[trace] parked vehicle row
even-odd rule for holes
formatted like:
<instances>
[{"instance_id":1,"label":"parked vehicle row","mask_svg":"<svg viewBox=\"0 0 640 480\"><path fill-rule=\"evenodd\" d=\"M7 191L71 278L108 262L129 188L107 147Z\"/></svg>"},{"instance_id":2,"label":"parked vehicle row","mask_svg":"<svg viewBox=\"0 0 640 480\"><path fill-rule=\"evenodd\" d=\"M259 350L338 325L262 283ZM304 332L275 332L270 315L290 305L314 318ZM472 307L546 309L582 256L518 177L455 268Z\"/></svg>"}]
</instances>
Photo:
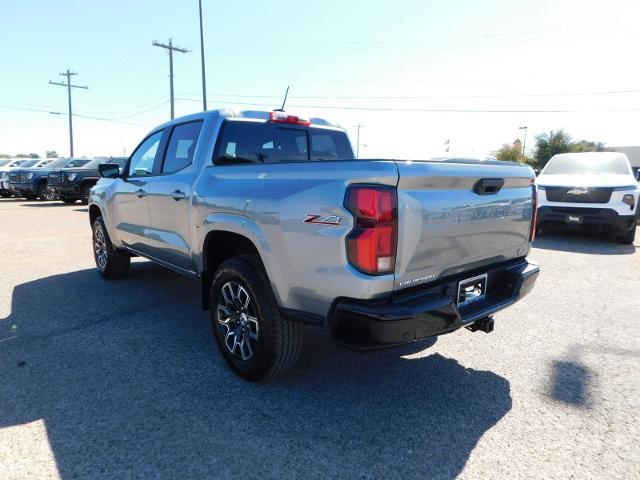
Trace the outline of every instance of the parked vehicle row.
<instances>
[{"instance_id":1,"label":"parked vehicle row","mask_svg":"<svg viewBox=\"0 0 640 480\"><path fill-rule=\"evenodd\" d=\"M103 163L116 165L122 167L127 159L123 157L103 159L67 158L36 160L19 160L7 163L3 170L0 163L0 173L2 181L0 193L5 197L12 196L33 200L37 199L44 200L58 199L66 203L74 203L80 199L85 205L88 200L89 191L99 180L98 166Z\"/></svg>"}]
</instances>

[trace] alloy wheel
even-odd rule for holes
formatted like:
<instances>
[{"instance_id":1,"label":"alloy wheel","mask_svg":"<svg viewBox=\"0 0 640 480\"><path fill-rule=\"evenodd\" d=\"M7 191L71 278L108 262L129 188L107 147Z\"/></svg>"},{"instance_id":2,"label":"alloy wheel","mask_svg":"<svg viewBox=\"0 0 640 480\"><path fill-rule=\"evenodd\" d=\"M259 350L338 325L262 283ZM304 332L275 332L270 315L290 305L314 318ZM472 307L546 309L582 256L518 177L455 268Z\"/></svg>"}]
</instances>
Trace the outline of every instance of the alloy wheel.
<instances>
[{"instance_id":1,"label":"alloy wheel","mask_svg":"<svg viewBox=\"0 0 640 480\"><path fill-rule=\"evenodd\" d=\"M96 224L94 231L94 249L96 261L99 270L103 270L106 268L107 260L107 250L106 241L102 225Z\"/></svg>"},{"instance_id":2,"label":"alloy wheel","mask_svg":"<svg viewBox=\"0 0 640 480\"><path fill-rule=\"evenodd\" d=\"M227 351L244 361L251 359L254 354L259 333L259 325L251 297L245 288L237 282L231 281L224 284L219 292L218 301L216 308L218 325L221 331Z\"/></svg>"}]
</instances>

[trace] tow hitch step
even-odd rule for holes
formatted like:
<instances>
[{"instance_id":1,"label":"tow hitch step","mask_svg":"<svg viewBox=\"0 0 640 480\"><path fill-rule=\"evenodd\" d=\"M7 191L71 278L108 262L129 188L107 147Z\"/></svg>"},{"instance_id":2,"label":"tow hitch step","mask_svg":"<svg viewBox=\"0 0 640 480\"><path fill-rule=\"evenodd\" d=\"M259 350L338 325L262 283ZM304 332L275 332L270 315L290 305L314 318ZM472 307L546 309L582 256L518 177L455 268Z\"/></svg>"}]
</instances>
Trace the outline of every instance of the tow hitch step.
<instances>
[{"instance_id":1,"label":"tow hitch step","mask_svg":"<svg viewBox=\"0 0 640 480\"><path fill-rule=\"evenodd\" d=\"M486 333L491 333L494 329L494 321L493 317L486 317L476 321L472 324L465 327L472 332L478 331L482 331Z\"/></svg>"}]
</instances>

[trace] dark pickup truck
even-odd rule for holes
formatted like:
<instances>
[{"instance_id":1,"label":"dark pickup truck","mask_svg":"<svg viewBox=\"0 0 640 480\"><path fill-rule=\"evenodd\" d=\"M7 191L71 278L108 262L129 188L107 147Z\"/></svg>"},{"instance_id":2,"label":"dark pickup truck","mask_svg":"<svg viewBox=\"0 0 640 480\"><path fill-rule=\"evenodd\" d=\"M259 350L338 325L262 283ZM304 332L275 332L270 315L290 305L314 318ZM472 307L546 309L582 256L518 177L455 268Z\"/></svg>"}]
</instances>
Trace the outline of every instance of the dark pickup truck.
<instances>
[{"instance_id":1,"label":"dark pickup truck","mask_svg":"<svg viewBox=\"0 0 640 480\"><path fill-rule=\"evenodd\" d=\"M99 164L117 164L121 170L127 159L122 157L116 157L107 159L79 159L83 164L70 167L50 171L47 177L47 187L49 195L60 199L65 203L71 204L80 199L84 205L88 203L89 193L92 187L96 184L100 177L98 170Z\"/></svg>"}]
</instances>

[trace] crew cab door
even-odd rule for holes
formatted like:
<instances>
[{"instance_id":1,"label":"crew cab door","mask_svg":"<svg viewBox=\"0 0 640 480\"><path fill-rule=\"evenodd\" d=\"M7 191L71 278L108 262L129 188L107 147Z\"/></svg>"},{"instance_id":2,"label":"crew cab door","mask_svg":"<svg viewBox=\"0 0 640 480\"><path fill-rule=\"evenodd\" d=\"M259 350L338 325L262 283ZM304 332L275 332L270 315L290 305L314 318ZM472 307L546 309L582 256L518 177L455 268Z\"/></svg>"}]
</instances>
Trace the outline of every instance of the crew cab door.
<instances>
[{"instance_id":1,"label":"crew cab door","mask_svg":"<svg viewBox=\"0 0 640 480\"><path fill-rule=\"evenodd\" d=\"M163 143L164 131L158 131L146 138L133 153L126 167L125 175L115 181L112 200L114 224L120 239L124 244L144 254L150 254L148 235L151 224L147 196L147 192L149 181L154 175L159 165Z\"/></svg>"},{"instance_id":2,"label":"crew cab door","mask_svg":"<svg viewBox=\"0 0 640 480\"><path fill-rule=\"evenodd\" d=\"M146 187L151 223L151 227L147 240L153 257L185 270L192 270L190 251L192 242L190 207L193 181L197 168L196 161L196 149L203 123L202 119L175 125L168 134L166 147L158 175L150 178Z\"/></svg>"}]
</instances>

